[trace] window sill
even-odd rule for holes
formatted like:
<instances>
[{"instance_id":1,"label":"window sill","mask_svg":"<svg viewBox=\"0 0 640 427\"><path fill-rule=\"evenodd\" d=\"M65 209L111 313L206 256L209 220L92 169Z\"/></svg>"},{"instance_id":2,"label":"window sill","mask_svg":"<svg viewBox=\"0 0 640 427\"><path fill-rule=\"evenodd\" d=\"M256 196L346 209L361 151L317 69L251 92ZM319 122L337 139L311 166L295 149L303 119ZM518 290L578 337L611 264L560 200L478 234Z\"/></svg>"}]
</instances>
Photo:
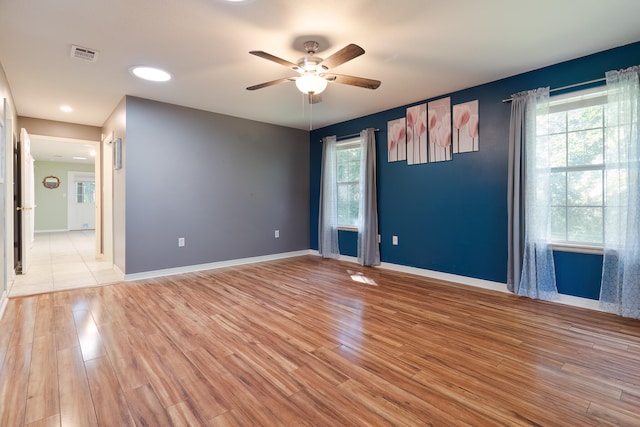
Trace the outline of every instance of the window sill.
<instances>
[{"instance_id":1,"label":"window sill","mask_svg":"<svg viewBox=\"0 0 640 427\"><path fill-rule=\"evenodd\" d=\"M602 255L604 252L603 247L599 246L581 245L570 244L564 243L552 243L551 246L554 251L571 252L578 253L591 254Z\"/></svg>"},{"instance_id":2,"label":"window sill","mask_svg":"<svg viewBox=\"0 0 640 427\"><path fill-rule=\"evenodd\" d=\"M359 231L357 227L355 226L338 226L338 230L341 231L348 231L355 232L357 233Z\"/></svg>"}]
</instances>

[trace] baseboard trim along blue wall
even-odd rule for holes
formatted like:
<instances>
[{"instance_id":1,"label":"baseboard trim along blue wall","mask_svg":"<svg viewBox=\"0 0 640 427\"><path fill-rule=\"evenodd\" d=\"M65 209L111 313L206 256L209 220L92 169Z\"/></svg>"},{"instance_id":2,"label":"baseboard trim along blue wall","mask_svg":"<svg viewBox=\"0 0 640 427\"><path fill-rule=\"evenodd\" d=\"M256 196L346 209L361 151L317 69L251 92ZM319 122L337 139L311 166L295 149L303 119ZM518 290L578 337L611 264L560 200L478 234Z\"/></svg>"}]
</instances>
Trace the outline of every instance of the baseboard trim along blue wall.
<instances>
[{"instance_id":1,"label":"baseboard trim along blue wall","mask_svg":"<svg viewBox=\"0 0 640 427\"><path fill-rule=\"evenodd\" d=\"M498 292L509 293L506 283L501 283L451 274L390 263L382 262L379 268L415 275L431 279L439 280ZM599 311L603 311L599 308L598 302L593 299L561 294L555 302L556 303ZM340 256L339 260L354 264L358 264L357 258L349 256ZM311 250L312 255L320 256L317 251Z\"/></svg>"},{"instance_id":2,"label":"baseboard trim along blue wall","mask_svg":"<svg viewBox=\"0 0 640 427\"><path fill-rule=\"evenodd\" d=\"M510 103L501 101L514 93L546 86L556 88L602 78L607 71L625 68L640 63L640 42L638 42L481 85L410 104L314 130L310 134L310 246L317 251L318 208L322 145L320 141L325 136L355 134L366 128L377 128L378 184L378 204L381 259L385 263L501 283L506 283L507 265L507 180ZM479 100L479 152L455 154L452 161L409 166L404 162L387 163L387 121L405 117L407 107L451 96L451 105ZM598 299L602 256L578 253L556 252L555 257L558 288L562 294L589 299ZM356 232L340 231L339 236L341 254L356 257ZM393 235L398 236L399 245L392 245ZM428 82L410 82L417 86L430 84ZM362 94L362 102L366 102L366 94Z\"/></svg>"}]
</instances>

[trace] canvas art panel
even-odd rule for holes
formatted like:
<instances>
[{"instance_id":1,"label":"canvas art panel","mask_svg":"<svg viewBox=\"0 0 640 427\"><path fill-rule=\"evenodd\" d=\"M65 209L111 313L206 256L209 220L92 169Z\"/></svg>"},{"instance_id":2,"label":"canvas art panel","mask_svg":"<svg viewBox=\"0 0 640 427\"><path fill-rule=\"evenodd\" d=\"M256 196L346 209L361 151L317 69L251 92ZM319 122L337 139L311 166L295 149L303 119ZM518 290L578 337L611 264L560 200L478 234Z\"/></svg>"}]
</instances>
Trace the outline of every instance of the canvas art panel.
<instances>
[{"instance_id":1,"label":"canvas art panel","mask_svg":"<svg viewBox=\"0 0 640 427\"><path fill-rule=\"evenodd\" d=\"M388 138L388 162L404 161L407 159L406 136L406 118L402 118L394 120L388 122L387 134Z\"/></svg>"},{"instance_id":2,"label":"canvas art panel","mask_svg":"<svg viewBox=\"0 0 640 427\"><path fill-rule=\"evenodd\" d=\"M479 151L479 103L477 99L466 103L458 104L453 106L453 153L459 153Z\"/></svg>"},{"instance_id":3,"label":"canvas art panel","mask_svg":"<svg viewBox=\"0 0 640 427\"><path fill-rule=\"evenodd\" d=\"M428 103L428 124L429 146L429 162L436 162L452 160L451 117L451 102L449 97L433 101Z\"/></svg>"},{"instance_id":4,"label":"canvas art panel","mask_svg":"<svg viewBox=\"0 0 640 427\"><path fill-rule=\"evenodd\" d=\"M407 162L410 165L415 164L428 163L427 144L427 104L422 104L407 108L406 117Z\"/></svg>"}]
</instances>

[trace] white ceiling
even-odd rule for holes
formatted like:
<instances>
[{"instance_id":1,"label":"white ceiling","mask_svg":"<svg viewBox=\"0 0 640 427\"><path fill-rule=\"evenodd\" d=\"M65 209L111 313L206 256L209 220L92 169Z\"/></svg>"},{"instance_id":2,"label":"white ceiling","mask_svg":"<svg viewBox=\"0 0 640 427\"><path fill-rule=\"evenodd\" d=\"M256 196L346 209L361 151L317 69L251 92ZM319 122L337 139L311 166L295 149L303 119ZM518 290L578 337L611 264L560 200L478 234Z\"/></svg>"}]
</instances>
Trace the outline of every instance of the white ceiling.
<instances>
[{"instance_id":1,"label":"white ceiling","mask_svg":"<svg viewBox=\"0 0 640 427\"><path fill-rule=\"evenodd\" d=\"M71 163L82 163L91 164L95 163L95 152L98 148L98 143L91 141L75 140L64 138L59 138L37 135L30 135L31 149L31 153L35 161L45 161Z\"/></svg>"},{"instance_id":2,"label":"white ceiling","mask_svg":"<svg viewBox=\"0 0 640 427\"><path fill-rule=\"evenodd\" d=\"M0 60L8 78L19 115L100 126L126 94L302 129L309 129L310 111L292 82L251 92L245 87L296 74L285 67L248 54L249 50L262 50L293 62L303 56L302 43L309 38L321 42L319 56L325 57L352 42L365 48L366 54L336 68L334 72L382 80L382 86L376 91L331 83L323 95L323 102L313 105L313 126L318 127L403 105L640 40L640 0L250 0L245 3L229 3L222 0L0 0ZM174 75L169 83L149 83L131 76L128 68L141 64L162 67ZM99 50L98 63L86 63L68 56L72 44ZM75 111L63 114L57 107L68 103Z\"/></svg>"}]
</instances>

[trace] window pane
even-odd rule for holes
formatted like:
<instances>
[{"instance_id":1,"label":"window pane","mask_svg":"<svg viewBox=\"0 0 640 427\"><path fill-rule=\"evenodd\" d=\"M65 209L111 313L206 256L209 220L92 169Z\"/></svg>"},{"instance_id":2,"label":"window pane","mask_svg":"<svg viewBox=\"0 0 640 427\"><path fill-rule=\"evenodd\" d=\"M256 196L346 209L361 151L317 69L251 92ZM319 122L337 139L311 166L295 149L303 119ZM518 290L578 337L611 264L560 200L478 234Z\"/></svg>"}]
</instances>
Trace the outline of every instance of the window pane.
<instances>
[{"instance_id":1,"label":"window pane","mask_svg":"<svg viewBox=\"0 0 640 427\"><path fill-rule=\"evenodd\" d=\"M551 202L552 206L566 206L566 172L555 172L551 174Z\"/></svg>"},{"instance_id":2,"label":"window pane","mask_svg":"<svg viewBox=\"0 0 640 427\"><path fill-rule=\"evenodd\" d=\"M91 181L76 181L76 193L75 197L76 199L76 203L95 203L95 182Z\"/></svg>"},{"instance_id":3,"label":"window pane","mask_svg":"<svg viewBox=\"0 0 640 427\"><path fill-rule=\"evenodd\" d=\"M567 112L568 126L568 131L571 131L587 129L591 129L603 126L603 106L599 105L570 110Z\"/></svg>"},{"instance_id":4,"label":"window pane","mask_svg":"<svg viewBox=\"0 0 640 427\"><path fill-rule=\"evenodd\" d=\"M583 94L577 93L563 100L554 101L552 111L548 118L550 136L548 141L551 149L551 166L553 171L551 175L551 237L553 241L589 244L601 244L603 233L603 202L605 197L603 193L604 160L604 111L605 97L583 100ZM614 199L616 194L607 194L607 199Z\"/></svg>"},{"instance_id":5,"label":"window pane","mask_svg":"<svg viewBox=\"0 0 640 427\"><path fill-rule=\"evenodd\" d=\"M566 133L566 114L565 110L560 112L549 114L549 130L550 134Z\"/></svg>"},{"instance_id":6,"label":"window pane","mask_svg":"<svg viewBox=\"0 0 640 427\"><path fill-rule=\"evenodd\" d=\"M567 200L569 206L587 206L602 205L603 201L602 186L602 170L595 171L572 171L567 173Z\"/></svg>"},{"instance_id":7,"label":"window pane","mask_svg":"<svg viewBox=\"0 0 640 427\"><path fill-rule=\"evenodd\" d=\"M95 203L95 182L86 182L85 181L83 190L84 198L84 203Z\"/></svg>"},{"instance_id":8,"label":"window pane","mask_svg":"<svg viewBox=\"0 0 640 427\"><path fill-rule=\"evenodd\" d=\"M352 142L348 142L338 146L336 154L337 158L338 218L338 224L342 226L356 226L359 212L359 185L361 154L361 150L360 146Z\"/></svg>"},{"instance_id":9,"label":"window pane","mask_svg":"<svg viewBox=\"0 0 640 427\"><path fill-rule=\"evenodd\" d=\"M567 149L566 144L566 133L555 135L550 136L550 143L552 152L551 167L562 167L566 166Z\"/></svg>"},{"instance_id":10,"label":"window pane","mask_svg":"<svg viewBox=\"0 0 640 427\"><path fill-rule=\"evenodd\" d=\"M596 129L590 130L574 132L568 134L568 160L569 166L588 165L603 164L603 134L602 129Z\"/></svg>"},{"instance_id":11,"label":"window pane","mask_svg":"<svg viewBox=\"0 0 640 427\"><path fill-rule=\"evenodd\" d=\"M76 182L76 202L79 203L83 203L84 198L83 193L83 182Z\"/></svg>"},{"instance_id":12,"label":"window pane","mask_svg":"<svg viewBox=\"0 0 640 427\"><path fill-rule=\"evenodd\" d=\"M568 240L572 242L590 243L601 244L603 240L602 236L603 222L602 207L568 207L567 212Z\"/></svg>"},{"instance_id":13,"label":"window pane","mask_svg":"<svg viewBox=\"0 0 640 427\"><path fill-rule=\"evenodd\" d=\"M339 182L348 181L357 181L360 173L360 154L361 150L357 147L356 148L342 149L338 148L337 153L338 174L337 178Z\"/></svg>"},{"instance_id":14,"label":"window pane","mask_svg":"<svg viewBox=\"0 0 640 427\"><path fill-rule=\"evenodd\" d=\"M566 207L551 207L551 236L552 240L557 241L567 241L566 228Z\"/></svg>"},{"instance_id":15,"label":"window pane","mask_svg":"<svg viewBox=\"0 0 640 427\"><path fill-rule=\"evenodd\" d=\"M628 190L628 170L621 168L618 169L612 168L606 170L606 180L608 184L606 187L606 201L608 206L623 206L627 204Z\"/></svg>"},{"instance_id":16,"label":"window pane","mask_svg":"<svg viewBox=\"0 0 640 427\"><path fill-rule=\"evenodd\" d=\"M357 222L359 207L359 184L338 184L338 224L345 226L355 226Z\"/></svg>"}]
</instances>

